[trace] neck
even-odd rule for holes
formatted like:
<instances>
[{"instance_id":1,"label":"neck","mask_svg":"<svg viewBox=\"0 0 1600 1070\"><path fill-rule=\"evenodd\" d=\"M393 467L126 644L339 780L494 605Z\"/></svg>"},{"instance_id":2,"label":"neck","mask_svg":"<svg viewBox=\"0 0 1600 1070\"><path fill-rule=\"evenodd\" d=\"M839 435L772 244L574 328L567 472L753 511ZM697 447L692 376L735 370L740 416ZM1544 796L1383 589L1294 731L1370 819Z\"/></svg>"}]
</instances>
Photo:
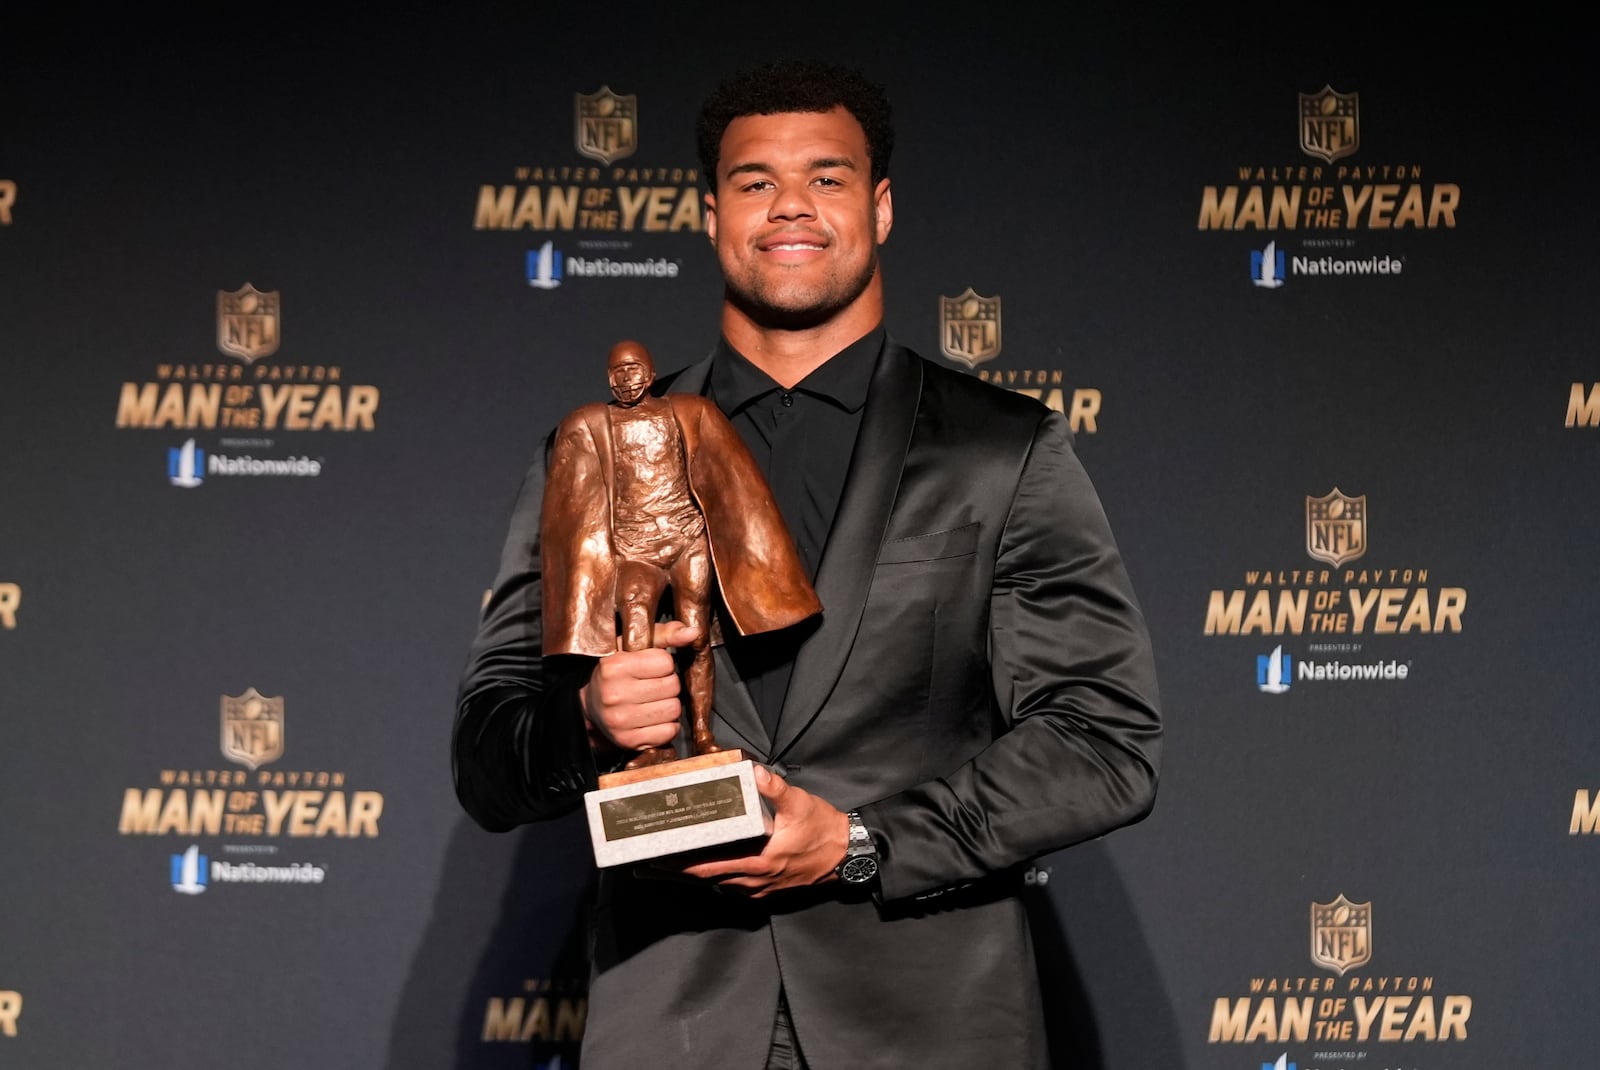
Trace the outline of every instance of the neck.
<instances>
[{"instance_id":1,"label":"neck","mask_svg":"<svg viewBox=\"0 0 1600 1070\"><path fill-rule=\"evenodd\" d=\"M721 329L728 342L742 355L783 387L792 387L832 357L877 327L882 322L883 310L881 283L875 278L864 293L847 308L821 323L801 328L775 327L759 323L727 299L722 306Z\"/></svg>"}]
</instances>

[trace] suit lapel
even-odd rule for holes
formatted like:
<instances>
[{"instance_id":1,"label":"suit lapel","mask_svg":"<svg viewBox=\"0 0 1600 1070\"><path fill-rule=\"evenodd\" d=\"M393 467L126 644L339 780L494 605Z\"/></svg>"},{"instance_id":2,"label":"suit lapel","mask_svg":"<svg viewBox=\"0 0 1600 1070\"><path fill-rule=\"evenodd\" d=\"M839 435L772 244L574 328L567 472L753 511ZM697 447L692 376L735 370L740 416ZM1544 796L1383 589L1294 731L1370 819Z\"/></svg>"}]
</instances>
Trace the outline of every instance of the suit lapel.
<instances>
[{"instance_id":1,"label":"suit lapel","mask_svg":"<svg viewBox=\"0 0 1600 1070\"><path fill-rule=\"evenodd\" d=\"M777 730L772 757L779 758L816 716L839 678L859 625L884 534L896 495L920 400L922 369L918 357L889 340L873 377L843 491L814 585L823 608L822 624L799 651Z\"/></svg>"},{"instance_id":2,"label":"suit lapel","mask_svg":"<svg viewBox=\"0 0 1600 1070\"><path fill-rule=\"evenodd\" d=\"M720 644L713 648L715 671L713 705L716 712L739 739L739 744L763 758L769 753L770 741L752 697L725 647ZM667 381L666 392L704 394L712 359L708 357L681 370ZM734 741L722 740L724 746Z\"/></svg>"}]
</instances>

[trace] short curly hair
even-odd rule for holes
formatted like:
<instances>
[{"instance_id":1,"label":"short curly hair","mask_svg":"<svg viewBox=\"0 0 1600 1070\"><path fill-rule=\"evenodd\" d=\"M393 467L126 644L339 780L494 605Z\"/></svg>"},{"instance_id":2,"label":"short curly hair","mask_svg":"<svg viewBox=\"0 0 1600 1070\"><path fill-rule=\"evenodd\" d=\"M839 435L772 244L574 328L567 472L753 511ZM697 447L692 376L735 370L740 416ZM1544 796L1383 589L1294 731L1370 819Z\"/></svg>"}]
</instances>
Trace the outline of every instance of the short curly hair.
<instances>
[{"instance_id":1,"label":"short curly hair","mask_svg":"<svg viewBox=\"0 0 1600 1070\"><path fill-rule=\"evenodd\" d=\"M706 180L713 193L716 189L721 140L729 124L738 117L792 112L819 113L843 106L865 131L873 185L887 176L894 138L890 105L883 87L868 80L860 70L816 61L793 59L771 62L738 71L721 82L703 102L696 125L698 152Z\"/></svg>"}]
</instances>

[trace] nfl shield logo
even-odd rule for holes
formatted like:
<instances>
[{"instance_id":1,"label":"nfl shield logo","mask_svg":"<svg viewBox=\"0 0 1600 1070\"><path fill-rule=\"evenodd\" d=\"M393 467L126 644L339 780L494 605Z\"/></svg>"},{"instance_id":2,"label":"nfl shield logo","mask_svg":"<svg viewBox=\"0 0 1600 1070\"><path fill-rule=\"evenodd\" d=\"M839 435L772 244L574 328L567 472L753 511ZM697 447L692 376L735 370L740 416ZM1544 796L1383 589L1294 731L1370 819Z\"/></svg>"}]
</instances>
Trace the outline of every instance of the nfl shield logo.
<instances>
[{"instance_id":1,"label":"nfl shield logo","mask_svg":"<svg viewBox=\"0 0 1600 1070\"><path fill-rule=\"evenodd\" d=\"M1306 550L1312 558L1324 561L1335 567L1359 558L1367 551L1366 495L1351 497L1335 488L1322 498L1306 497Z\"/></svg>"},{"instance_id":2,"label":"nfl shield logo","mask_svg":"<svg viewBox=\"0 0 1600 1070\"><path fill-rule=\"evenodd\" d=\"M278 291L262 292L247 283L241 289L232 293L217 291L217 344L221 351L249 363L258 358L271 355L278 349L280 336L280 301Z\"/></svg>"},{"instance_id":3,"label":"nfl shield logo","mask_svg":"<svg viewBox=\"0 0 1600 1070\"><path fill-rule=\"evenodd\" d=\"M604 86L591 95L576 94L576 150L583 155L606 164L633 154L637 148L637 95L618 95Z\"/></svg>"},{"instance_id":4,"label":"nfl shield logo","mask_svg":"<svg viewBox=\"0 0 1600 1070\"><path fill-rule=\"evenodd\" d=\"M1359 93L1341 94L1326 86L1316 94L1298 94L1300 146L1303 152L1331 163L1340 158L1353 154L1359 147Z\"/></svg>"},{"instance_id":5,"label":"nfl shield logo","mask_svg":"<svg viewBox=\"0 0 1600 1070\"><path fill-rule=\"evenodd\" d=\"M1001 350L1001 297L981 297L969 286L964 293L955 297L940 297L940 327L941 351L946 357L972 368L997 356Z\"/></svg>"},{"instance_id":6,"label":"nfl shield logo","mask_svg":"<svg viewBox=\"0 0 1600 1070\"><path fill-rule=\"evenodd\" d=\"M284 702L282 697L264 697L253 686L240 696L221 696L221 749L224 756L254 771L261 765L281 757L284 749Z\"/></svg>"},{"instance_id":7,"label":"nfl shield logo","mask_svg":"<svg viewBox=\"0 0 1600 1070\"><path fill-rule=\"evenodd\" d=\"M1341 894L1335 901L1324 904L1314 902L1311 906L1311 958L1314 963L1342 975L1350 969L1366 963L1371 959L1371 902L1353 903Z\"/></svg>"}]
</instances>

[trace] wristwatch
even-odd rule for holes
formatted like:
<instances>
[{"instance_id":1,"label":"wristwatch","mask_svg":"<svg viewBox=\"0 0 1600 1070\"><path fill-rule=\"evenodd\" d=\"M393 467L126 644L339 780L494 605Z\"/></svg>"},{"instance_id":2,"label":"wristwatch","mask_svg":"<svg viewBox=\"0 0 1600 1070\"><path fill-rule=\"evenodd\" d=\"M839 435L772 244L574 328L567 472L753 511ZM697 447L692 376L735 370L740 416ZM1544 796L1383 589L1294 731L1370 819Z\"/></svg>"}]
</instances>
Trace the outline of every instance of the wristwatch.
<instances>
[{"instance_id":1,"label":"wristwatch","mask_svg":"<svg viewBox=\"0 0 1600 1070\"><path fill-rule=\"evenodd\" d=\"M858 811L852 811L847 814L849 832L845 857L835 869L835 873L844 883L854 886L865 885L875 880L878 873L878 856L876 846Z\"/></svg>"}]
</instances>

